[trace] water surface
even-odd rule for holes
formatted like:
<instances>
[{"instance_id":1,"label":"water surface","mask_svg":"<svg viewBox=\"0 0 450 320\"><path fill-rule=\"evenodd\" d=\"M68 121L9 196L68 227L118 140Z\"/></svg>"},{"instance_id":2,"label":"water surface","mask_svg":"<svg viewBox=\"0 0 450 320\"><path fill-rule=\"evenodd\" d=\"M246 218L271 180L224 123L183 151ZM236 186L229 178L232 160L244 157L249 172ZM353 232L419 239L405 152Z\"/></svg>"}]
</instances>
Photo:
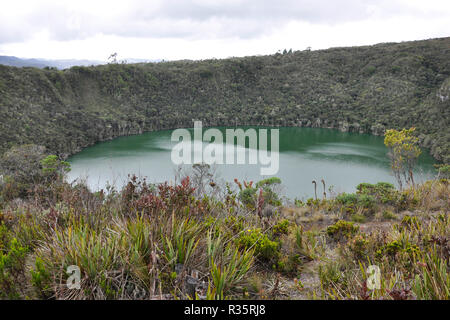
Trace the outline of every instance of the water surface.
<instances>
[{"instance_id":1,"label":"water surface","mask_svg":"<svg viewBox=\"0 0 450 320\"><path fill-rule=\"evenodd\" d=\"M383 138L366 134L344 133L334 130L314 128L280 128L279 172L275 175L282 179L282 192L290 198L305 199L314 195L312 180L318 181L318 195L322 194L323 190L320 180L325 179L327 192L330 186L336 192L354 192L357 185L362 182L376 183L382 181L396 183L391 173L387 150L383 143ZM94 145L69 158L72 169L67 178L71 181L80 178L85 179L92 190L104 189L108 183L120 189L126 182L128 174L134 173L139 176L146 177L149 182L173 181L177 167L171 160L172 147L177 143L171 141L171 129L166 131L150 132L139 135L123 137ZM257 181L268 176L260 176L260 165L224 165L214 166L221 180L232 182L234 178ZM432 165L436 162L424 149L416 169L415 178L417 182L431 178L435 173ZM225 128L219 128L224 132Z\"/></svg>"}]
</instances>

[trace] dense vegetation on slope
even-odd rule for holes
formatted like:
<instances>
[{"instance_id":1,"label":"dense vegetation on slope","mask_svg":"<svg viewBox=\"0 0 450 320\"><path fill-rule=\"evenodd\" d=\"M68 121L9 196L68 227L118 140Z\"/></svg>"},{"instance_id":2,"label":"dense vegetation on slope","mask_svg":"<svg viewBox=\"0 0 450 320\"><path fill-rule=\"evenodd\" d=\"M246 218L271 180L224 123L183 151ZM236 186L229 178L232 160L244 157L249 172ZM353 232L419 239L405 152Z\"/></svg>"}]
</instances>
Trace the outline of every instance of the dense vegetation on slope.
<instances>
[{"instance_id":1,"label":"dense vegetation on slope","mask_svg":"<svg viewBox=\"0 0 450 320\"><path fill-rule=\"evenodd\" d=\"M65 171L55 156L41 162L43 170L35 175L27 198L0 202L0 299L223 299L227 298L242 299L440 299L450 299L450 251L449 184L447 179L435 180L399 192L390 183L360 184L355 193L314 199L284 207L275 207L278 195L270 187L277 180L266 180L255 185L262 187L261 192L253 192L253 182L237 181L233 186L212 184L215 178L193 173L176 184L151 185L132 176L124 190L92 193L82 184L70 185L57 173ZM371 264L380 268L380 287L371 288L366 281ZM67 287L73 283L73 266L79 267L79 288ZM11 186L7 181L0 191L0 198L9 199ZM198 192L206 186L213 187L209 192Z\"/></svg>"},{"instance_id":2,"label":"dense vegetation on slope","mask_svg":"<svg viewBox=\"0 0 450 320\"><path fill-rule=\"evenodd\" d=\"M8 67L0 65L0 154L14 145L29 143L45 145L49 151L66 156L98 141L145 131L181 127L191 127L193 119L203 120L205 125L258 125L323 127L382 135L385 129L416 126L422 146L429 147L433 156L448 163L450 159L450 37L431 40L348 48L338 48L316 51L303 51L265 56L198 61L182 61L152 64L113 64L91 67L75 67L65 70Z\"/></svg>"}]
</instances>

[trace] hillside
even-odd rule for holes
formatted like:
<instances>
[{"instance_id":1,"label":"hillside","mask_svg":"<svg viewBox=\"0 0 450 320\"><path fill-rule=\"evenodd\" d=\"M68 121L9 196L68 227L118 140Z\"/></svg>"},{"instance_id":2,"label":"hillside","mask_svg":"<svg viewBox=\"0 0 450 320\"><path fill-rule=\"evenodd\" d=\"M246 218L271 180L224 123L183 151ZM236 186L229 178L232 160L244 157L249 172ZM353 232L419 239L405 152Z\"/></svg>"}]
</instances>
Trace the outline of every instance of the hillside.
<instances>
[{"instance_id":1,"label":"hillside","mask_svg":"<svg viewBox=\"0 0 450 320\"><path fill-rule=\"evenodd\" d=\"M260 125L320 127L380 135L388 128L417 127L422 146L430 148L431 154L438 159L448 163L450 159L450 98L450 37L430 40L314 51L298 51L290 53L218 60L168 62L153 64L113 64L88 67L75 67L65 70L54 70L0 66L0 154L13 145L29 143L43 144L51 151L63 156L70 155L93 143L123 135L135 134L147 131L192 126L192 119L202 120L205 125Z\"/></svg>"}]
</instances>

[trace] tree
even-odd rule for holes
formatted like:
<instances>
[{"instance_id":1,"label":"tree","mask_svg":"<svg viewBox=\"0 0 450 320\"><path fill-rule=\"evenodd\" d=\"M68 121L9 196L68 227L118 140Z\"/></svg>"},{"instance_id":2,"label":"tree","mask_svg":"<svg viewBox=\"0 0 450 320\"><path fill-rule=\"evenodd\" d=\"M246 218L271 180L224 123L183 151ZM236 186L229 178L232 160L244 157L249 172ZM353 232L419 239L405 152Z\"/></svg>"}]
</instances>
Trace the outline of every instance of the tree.
<instances>
[{"instance_id":1,"label":"tree","mask_svg":"<svg viewBox=\"0 0 450 320\"><path fill-rule=\"evenodd\" d=\"M450 165L448 164L438 164L433 166L438 170L438 177L445 179L450 179Z\"/></svg>"},{"instance_id":2,"label":"tree","mask_svg":"<svg viewBox=\"0 0 450 320\"><path fill-rule=\"evenodd\" d=\"M117 61L117 53L115 52L111 54L108 59L108 64L115 64L119 63Z\"/></svg>"},{"instance_id":3,"label":"tree","mask_svg":"<svg viewBox=\"0 0 450 320\"><path fill-rule=\"evenodd\" d=\"M67 161L62 161L55 155L49 155L41 160L40 163L42 167L42 173L47 181L51 181L63 178L66 173L70 171L70 165Z\"/></svg>"},{"instance_id":4,"label":"tree","mask_svg":"<svg viewBox=\"0 0 450 320\"><path fill-rule=\"evenodd\" d=\"M403 187L403 183L414 186L413 170L421 151L418 145L418 139L414 134L415 128L411 128L409 129L403 129L399 131L392 129L386 131L385 135L384 144L388 147L389 151L388 155L391 161L391 167L394 175L402 191Z\"/></svg>"}]
</instances>

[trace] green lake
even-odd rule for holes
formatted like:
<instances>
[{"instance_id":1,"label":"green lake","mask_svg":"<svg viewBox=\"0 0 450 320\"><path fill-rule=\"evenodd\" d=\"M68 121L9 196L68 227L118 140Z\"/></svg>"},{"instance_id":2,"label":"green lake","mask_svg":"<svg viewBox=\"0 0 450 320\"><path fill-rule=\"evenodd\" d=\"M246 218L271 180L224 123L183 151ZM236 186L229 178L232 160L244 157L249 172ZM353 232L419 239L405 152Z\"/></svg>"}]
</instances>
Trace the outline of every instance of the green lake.
<instances>
[{"instance_id":1,"label":"green lake","mask_svg":"<svg viewBox=\"0 0 450 320\"><path fill-rule=\"evenodd\" d=\"M282 194L292 199L305 199L314 196L313 179L318 182L317 192L320 197L323 191L321 179L325 180L327 192L331 186L334 193L345 192L354 192L357 185L362 182L376 183L381 181L395 183L395 180L391 173L387 150L383 143L383 137L372 136L367 134L345 133L335 130L312 128L283 128L279 128L279 170L276 176L282 180ZM68 180L73 181L78 178L85 179L91 190L104 189L109 183L119 189L126 183L128 174L135 174L141 177L146 177L148 182L174 181L177 166L171 160L172 147L178 143L171 141L172 130L145 133L140 135L120 137L110 141L98 143L85 149L69 158L72 170L68 175ZM218 175L220 181L233 182L234 178L249 181L256 181L269 177L260 175L260 164L215 164L214 168ZM435 171L432 165L436 162L424 149L418 163L415 174L416 183L434 177ZM226 128L219 128L223 133ZM205 141L203 147L209 144ZM250 127L241 127L245 130Z\"/></svg>"}]
</instances>

